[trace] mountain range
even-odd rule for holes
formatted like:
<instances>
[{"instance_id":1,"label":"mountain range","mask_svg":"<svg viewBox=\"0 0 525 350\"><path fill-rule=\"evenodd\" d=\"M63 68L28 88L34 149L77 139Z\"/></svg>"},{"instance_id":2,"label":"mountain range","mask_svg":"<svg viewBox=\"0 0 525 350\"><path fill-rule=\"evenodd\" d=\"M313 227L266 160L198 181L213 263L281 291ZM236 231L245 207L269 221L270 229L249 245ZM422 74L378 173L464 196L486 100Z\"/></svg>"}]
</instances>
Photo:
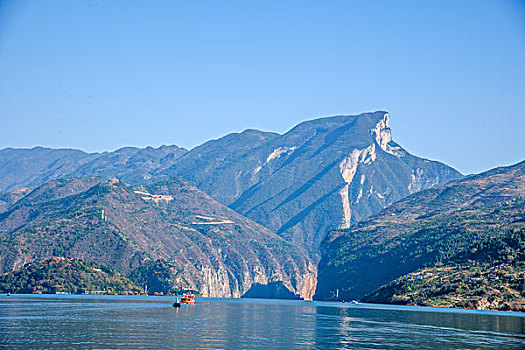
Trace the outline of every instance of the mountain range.
<instances>
[{"instance_id":1,"label":"mountain range","mask_svg":"<svg viewBox=\"0 0 525 350\"><path fill-rule=\"evenodd\" d=\"M54 179L93 176L100 176L108 179L114 177L129 185L142 185L180 177L234 210L260 224L306 252L314 261L318 261L319 245L329 230L348 227L412 193L444 184L463 175L442 163L413 156L392 140L388 113L380 111L354 116L338 116L315 119L301 123L286 133L282 134L252 130L227 135L219 139L207 142L188 151L175 145L141 149L128 147L112 152L90 154L77 150L55 150L38 147L33 149L0 149L0 189L4 191L39 185ZM6 207L9 200L0 198L0 206Z\"/></svg>"},{"instance_id":2,"label":"mountain range","mask_svg":"<svg viewBox=\"0 0 525 350\"><path fill-rule=\"evenodd\" d=\"M466 177L447 165L413 156L392 140L388 112L379 111L352 116L334 116L302 122L284 134L252 130L230 134L188 150L175 146L138 148L126 147L113 152L87 153L77 150L36 148L0 150L0 271L9 272L33 261L58 256L80 258L106 265L134 281L140 287L149 286L151 292L199 291L203 296L226 297L269 297L329 300L350 299L430 305L425 296L448 292L448 298L431 301L443 305L521 309L519 278L504 285L492 285L492 293L477 284L470 300L457 300L461 290L471 286L465 276L474 273L492 282L491 265L513 255L512 266L502 267L507 274L521 273L521 243L525 221L525 162ZM485 242L494 242L492 260L467 253L488 246ZM432 283L413 279L420 275L431 276ZM497 289L507 296L496 301ZM454 271L455 281L449 280L448 271Z\"/></svg>"}]
</instances>

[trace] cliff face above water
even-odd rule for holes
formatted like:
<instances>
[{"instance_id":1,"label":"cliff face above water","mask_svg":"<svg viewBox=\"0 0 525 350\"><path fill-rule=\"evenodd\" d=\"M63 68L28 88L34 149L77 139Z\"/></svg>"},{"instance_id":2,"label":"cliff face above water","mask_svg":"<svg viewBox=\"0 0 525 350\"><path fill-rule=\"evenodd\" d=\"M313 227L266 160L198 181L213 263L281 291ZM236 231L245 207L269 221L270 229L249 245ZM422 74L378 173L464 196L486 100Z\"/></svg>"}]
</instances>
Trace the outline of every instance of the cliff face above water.
<instances>
[{"instance_id":1,"label":"cliff face above water","mask_svg":"<svg viewBox=\"0 0 525 350\"><path fill-rule=\"evenodd\" d=\"M525 228L525 161L512 166L497 168L487 172L451 182L443 186L422 191L409 196L348 229L331 231L322 245L322 258L319 266L318 285L315 298L324 300L351 299L361 298L385 284L417 270L455 261L471 247L479 242L489 239L500 240L510 230L517 230ZM516 264L523 262L519 258Z\"/></svg>"},{"instance_id":2,"label":"cliff face above water","mask_svg":"<svg viewBox=\"0 0 525 350\"><path fill-rule=\"evenodd\" d=\"M287 293L309 299L315 290L316 272L315 265L296 248L263 227L224 206L183 180L174 180L132 188L125 185L116 180L109 181L92 178L55 180L35 189L11 205L0 217L0 271L7 272L19 268L32 261L57 256L81 258L107 265L128 276L140 267L160 259L170 262L179 273L173 281L173 289L191 289L199 291L203 296L220 297L240 297L255 286L279 283L286 287ZM258 296L264 296L264 289L258 289Z\"/></svg>"}]
</instances>

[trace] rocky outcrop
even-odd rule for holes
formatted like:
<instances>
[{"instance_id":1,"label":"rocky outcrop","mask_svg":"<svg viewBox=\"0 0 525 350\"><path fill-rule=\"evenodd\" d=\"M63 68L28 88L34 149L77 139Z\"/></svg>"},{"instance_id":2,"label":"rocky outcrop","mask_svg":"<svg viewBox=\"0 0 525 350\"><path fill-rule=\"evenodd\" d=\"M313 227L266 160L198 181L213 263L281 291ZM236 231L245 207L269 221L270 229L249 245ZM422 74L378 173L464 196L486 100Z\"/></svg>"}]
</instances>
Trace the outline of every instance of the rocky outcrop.
<instances>
[{"instance_id":1,"label":"rocky outcrop","mask_svg":"<svg viewBox=\"0 0 525 350\"><path fill-rule=\"evenodd\" d=\"M396 145L392 143L392 139L391 130L389 126L389 114L385 113L382 119L378 121L374 128L370 130L370 133L374 135L376 142L382 150L390 154L400 157L406 155L406 152Z\"/></svg>"},{"instance_id":2,"label":"rocky outcrop","mask_svg":"<svg viewBox=\"0 0 525 350\"><path fill-rule=\"evenodd\" d=\"M339 228L349 228L352 222L352 212L350 206L350 201L349 188L352 183L358 167L359 163L369 164L376 160L375 146L373 143L372 145L362 150L353 150L350 156L346 157L339 165L340 167L341 175L346 183L346 185L341 189L340 193L342 200L344 218L343 216L343 221ZM358 197L355 201L357 203L362 196L363 189L361 187ZM362 175L361 177L362 181L361 186L364 182L367 176Z\"/></svg>"}]
</instances>

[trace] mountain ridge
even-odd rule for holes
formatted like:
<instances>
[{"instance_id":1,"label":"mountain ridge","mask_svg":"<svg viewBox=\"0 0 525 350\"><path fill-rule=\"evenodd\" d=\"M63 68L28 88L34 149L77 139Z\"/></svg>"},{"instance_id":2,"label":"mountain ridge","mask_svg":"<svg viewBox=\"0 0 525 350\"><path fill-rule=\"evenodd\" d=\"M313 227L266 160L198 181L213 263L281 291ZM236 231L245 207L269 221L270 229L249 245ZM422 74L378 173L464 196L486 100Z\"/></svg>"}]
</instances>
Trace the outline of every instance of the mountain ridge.
<instances>
[{"instance_id":1,"label":"mountain ridge","mask_svg":"<svg viewBox=\"0 0 525 350\"><path fill-rule=\"evenodd\" d=\"M34 186L45 180L68 177L102 176L107 179L115 177L130 185L142 185L176 177L183 178L217 200L264 226L308 253L314 260L318 259L319 247L328 230L349 226L400 199L419 190L443 184L462 175L453 169L439 162L427 160L413 156L393 141L389 123L389 114L384 110L356 115L323 117L300 123L284 134L248 129L240 133L232 133L215 140L211 140L188 151L176 146L143 149L127 148L91 156L76 152L65 154L63 150L44 161L39 153L54 153L49 150L36 149L36 168L30 171L27 160L22 159L21 167L16 165L17 159L10 159L5 152L0 151L0 169L11 175L0 181L0 190L18 186Z\"/></svg>"},{"instance_id":2,"label":"mountain ridge","mask_svg":"<svg viewBox=\"0 0 525 350\"><path fill-rule=\"evenodd\" d=\"M411 195L395 203L374 215L345 230L333 230L326 237L322 246L322 258L319 266L316 299L333 299L338 295L348 299L358 299L396 278L430 264L441 262L445 263L454 256L488 235L509 229L519 229L525 226L525 161L508 167L499 167L485 172L449 182L443 186L425 190Z\"/></svg>"}]
</instances>

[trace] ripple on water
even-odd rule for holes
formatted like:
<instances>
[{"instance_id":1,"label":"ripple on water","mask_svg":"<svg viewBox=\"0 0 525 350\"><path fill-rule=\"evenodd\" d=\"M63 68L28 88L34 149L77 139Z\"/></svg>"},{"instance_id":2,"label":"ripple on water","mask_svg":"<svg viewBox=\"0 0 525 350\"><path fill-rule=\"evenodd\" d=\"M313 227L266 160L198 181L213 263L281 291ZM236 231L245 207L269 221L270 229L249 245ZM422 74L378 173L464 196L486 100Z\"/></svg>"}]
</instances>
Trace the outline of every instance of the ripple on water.
<instances>
[{"instance_id":1,"label":"ripple on water","mask_svg":"<svg viewBox=\"0 0 525 350\"><path fill-rule=\"evenodd\" d=\"M349 306L336 303L264 300L197 299L197 304L178 308L171 307L172 298L136 297L50 296L12 296L8 298L0 296L0 349L105 349L146 349L159 348L182 349L192 348L239 349L309 349L313 348L426 349L444 348L471 349L491 349L495 348L514 349L525 348L525 316L518 314L492 313L455 310L364 305Z\"/></svg>"}]
</instances>

